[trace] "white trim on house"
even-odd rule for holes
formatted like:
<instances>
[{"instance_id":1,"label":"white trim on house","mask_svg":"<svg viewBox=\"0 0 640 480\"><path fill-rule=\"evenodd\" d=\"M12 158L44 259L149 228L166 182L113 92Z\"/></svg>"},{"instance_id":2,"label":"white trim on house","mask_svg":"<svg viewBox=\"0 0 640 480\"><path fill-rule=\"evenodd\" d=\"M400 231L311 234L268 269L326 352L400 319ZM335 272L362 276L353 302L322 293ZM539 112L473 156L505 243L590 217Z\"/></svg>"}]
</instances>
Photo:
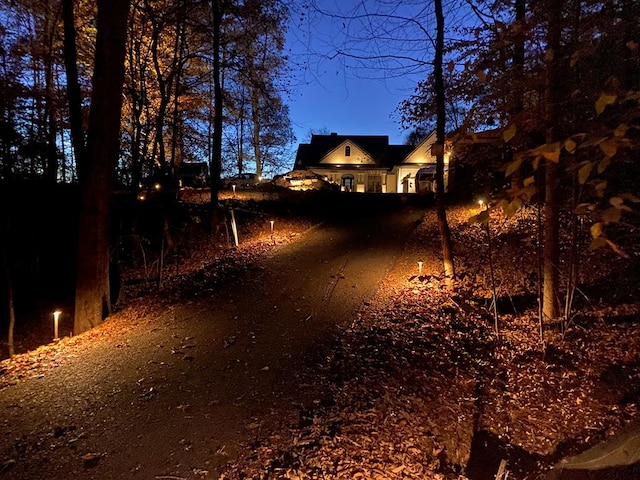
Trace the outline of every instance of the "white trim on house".
<instances>
[{"instance_id":1,"label":"white trim on house","mask_svg":"<svg viewBox=\"0 0 640 480\"><path fill-rule=\"evenodd\" d=\"M320 164L337 165L375 165L375 162L371 155L350 140L347 140L342 143L330 151L320 160Z\"/></svg>"},{"instance_id":2,"label":"white trim on house","mask_svg":"<svg viewBox=\"0 0 640 480\"><path fill-rule=\"evenodd\" d=\"M424 193L435 190L435 170L436 158L432 153L432 147L436 140L435 130L413 148L406 146L388 145L388 136L353 136L362 141L362 145L368 144L378 152L369 151L347 136L332 134L328 136L314 135L310 144L303 144L299 147L295 167L307 169L333 183L339 185L345 191L391 193ZM445 192L448 188L448 174L451 152L449 147L445 154ZM330 148L323 153L319 146L328 140ZM314 161L304 156L316 154ZM333 139L340 142L336 146L331 145ZM306 153L311 149L313 154Z\"/></svg>"}]
</instances>

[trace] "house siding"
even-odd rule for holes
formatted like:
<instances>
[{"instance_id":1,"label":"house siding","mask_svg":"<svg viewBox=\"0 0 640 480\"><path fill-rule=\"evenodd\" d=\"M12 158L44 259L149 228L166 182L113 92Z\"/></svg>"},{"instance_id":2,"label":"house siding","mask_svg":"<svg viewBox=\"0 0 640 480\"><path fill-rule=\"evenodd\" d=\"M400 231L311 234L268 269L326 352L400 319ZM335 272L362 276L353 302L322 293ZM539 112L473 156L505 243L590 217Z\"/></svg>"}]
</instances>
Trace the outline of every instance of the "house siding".
<instances>
[{"instance_id":1,"label":"house siding","mask_svg":"<svg viewBox=\"0 0 640 480\"><path fill-rule=\"evenodd\" d=\"M433 132L415 147L400 145L389 145L387 136L344 136L335 134L327 135L312 135L311 143L299 145L294 168L309 170L348 191L384 193L420 193L419 186L430 185L430 179L423 178L419 183L417 178L418 172L428 166L434 166L436 159L431 153L431 148L436 139ZM449 152L445 157L445 171L448 170Z\"/></svg>"}]
</instances>

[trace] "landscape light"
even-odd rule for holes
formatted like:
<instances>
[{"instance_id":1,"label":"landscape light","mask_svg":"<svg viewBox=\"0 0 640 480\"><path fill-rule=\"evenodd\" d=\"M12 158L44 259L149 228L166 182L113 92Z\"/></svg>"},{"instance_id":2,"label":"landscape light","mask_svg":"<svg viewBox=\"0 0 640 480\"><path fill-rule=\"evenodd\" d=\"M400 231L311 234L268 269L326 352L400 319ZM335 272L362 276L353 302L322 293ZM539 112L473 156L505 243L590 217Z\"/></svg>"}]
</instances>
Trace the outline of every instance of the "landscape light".
<instances>
[{"instance_id":1,"label":"landscape light","mask_svg":"<svg viewBox=\"0 0 640 480\"><path fill-rule=\"evenodd\" d=\"M478 203L480 206L482 208L484 204L484 200L480 199L479 201L478 199Z\"/></svg>"},{"instance_id":2,"label":"landscape light","mask_svg":"<svg viewBox=\"0 0 640 480\"><path fill-rule=\"evenodd\" d=\"M273 235L274 231L274 220L271 220L270 223L271 234Z\"/></svg>"},{"instance_id":3,"label":"landscape light","mask_svg":"<svg viewBox=\"0 0 640 480\"><path fill-rule=\"evenodd\" d=\"M53 312L54 322L54 341L59 339L59 333L58 335L59 329L59 317L61 313L61 311L57 310Z\"/></svg>"},{"instance_id":4,"label":"landscape light","mask_svg":"<svg viewBox=\"0 0 640 480\"><path fill-rule=\"evenodd\" d=\"M160 183L156 183L154 186L154 187L156 190L160 190L161 189L161 185Z\"/></svg>"},{"instance_id":5,"label":"landscape light","mask_svg":"<svg viewBox=\"0 0 640 480\"><path fill-rule=\"evenodd\" d=\"M422 273L423 262L421 261L416 262L418 263L419 275L423 274Z\"/></svg>"},{"instance_id":6,"label":"landscape light","mask_svg":"<svg viewBox=\"0 0 640 480\"><path fill-rule=\"evenodd\" d=\"M233 193L235 196L236 190L236 185L234 184L233 183L232 188Z\"/></svg>"}]
</instances>

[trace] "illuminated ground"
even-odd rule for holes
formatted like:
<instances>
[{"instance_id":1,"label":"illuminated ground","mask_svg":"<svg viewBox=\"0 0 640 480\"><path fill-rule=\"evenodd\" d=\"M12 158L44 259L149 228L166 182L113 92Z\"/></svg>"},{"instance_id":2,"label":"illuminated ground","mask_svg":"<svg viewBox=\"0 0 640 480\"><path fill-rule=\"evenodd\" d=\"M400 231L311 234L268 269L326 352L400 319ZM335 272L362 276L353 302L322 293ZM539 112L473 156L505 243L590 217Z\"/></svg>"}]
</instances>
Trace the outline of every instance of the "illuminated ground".
<instances>
[{"instance_id":1,"label":"illuminated ground","mask_svg":"<svg viewBox=\"0 0 640 480\"><path fill-rule=\"evenodd\" d=\"M351 216L339 222L322 224L306 232L301 238L236 271L233 280L210 289L205 279L188 298L159 312L150 307L151 315L132 319L138 310L124 311L98 329L5 363L4 388L0 392L0 410L5 412L0 447L0 468L7 479L132 478L217 478L223 466L269 418L297 414L300 405L290 403L290 395L304 397L306 387L297 381L297 370L315 360L329 331L352 320L353 312L369 298L379 280L390 270L401 251L404 240L420 214L411 208L376 216Z\"/></svg>"},{"instance_id":2,"label":"illuminated ground","mask_svg":"<svg viewBox=\"0 0 640 480\"><path fill-rule=\"evenodd\" d=\"M501 460L508 460L509 480L546 479L551 466L639 423L640 387L640 256L632 238L623 243L628 259L606 250L580 249L580 286L566 331L547 323L541 342L535 296L535 208L508 220L496 215L491 222L492 252L499 309L497 336L492 310L487 237L483 227L465 222L478 206L462 206L449 209L459 277L455 295L443 288L435 213L428 209L418 224L419 213L406 207L367 219L350 211L299 236L277 231L272 239L267 231L183 284L168 283L162 295L143 297L99 329L0 364L0 411L5 412L0 452L4 479L48 478L257 479L337 479L494 480ZM639 466L591 471L562 471L559 480L623 480L640 478ZM364 196L363 200L364 211L376 211Z\"/></svg>"}]
</instances>

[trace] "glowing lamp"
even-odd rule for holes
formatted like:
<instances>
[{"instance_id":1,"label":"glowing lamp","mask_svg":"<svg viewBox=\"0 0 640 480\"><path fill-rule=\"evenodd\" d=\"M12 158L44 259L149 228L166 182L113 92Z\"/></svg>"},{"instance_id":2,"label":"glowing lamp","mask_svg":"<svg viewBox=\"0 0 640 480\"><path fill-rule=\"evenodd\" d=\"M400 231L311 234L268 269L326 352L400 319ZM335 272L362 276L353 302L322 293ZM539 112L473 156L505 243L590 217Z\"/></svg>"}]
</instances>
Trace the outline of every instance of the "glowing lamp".
<instances>
[{"instance_id":1,"label":"glowing lamp","mask_svg":"<svg viewBox=\"0 0 640 480\"><path fill-rule=\"evenodd\" d=\"M59 338L59 318L62 312L58 310L57 310L53 312L54 324L54 340L58 340Z\"/></svg>"},{"instance_id":2,"label":"glowing lamp","mask_svg":"<svg viewBox=\"0 0 640 480\"><path fill-rule=\"evenodd\" d=\"M275 233L274 232L274 220L271 220L270 222L270 226L271 234Z\"/></svg>"},{"instance_id":3,"label":"glowing lamp","mask_svg":"<svg viewBox=\"0 0 640 480\"><path fill-rule=\"evenodd\" d=\"M419 275L423 274L422 273L423 262L421 261L417 261L418 265Z\"/></svg>"},{"instance_id":4,"label":"glowing lamp","mask_svg":"<svg viewBox=\"0 0 640 480\"><path fill-rule=\"evenodd\" d=\"M156 190L160 190L161 189L161 185L160 183L156 183L154 186L154 187Z\"/></svg>"},{"instance_id":5,"label":"glowing lamp","mask_svg":"<svg viewBox=\"0 0 640 480\"><path fill-rule=\"evenodd\" d=\"M233 183L232 188L233 193L235 196L236 190L236 185L234 184Z\"/></svg>"}]
</instances>

